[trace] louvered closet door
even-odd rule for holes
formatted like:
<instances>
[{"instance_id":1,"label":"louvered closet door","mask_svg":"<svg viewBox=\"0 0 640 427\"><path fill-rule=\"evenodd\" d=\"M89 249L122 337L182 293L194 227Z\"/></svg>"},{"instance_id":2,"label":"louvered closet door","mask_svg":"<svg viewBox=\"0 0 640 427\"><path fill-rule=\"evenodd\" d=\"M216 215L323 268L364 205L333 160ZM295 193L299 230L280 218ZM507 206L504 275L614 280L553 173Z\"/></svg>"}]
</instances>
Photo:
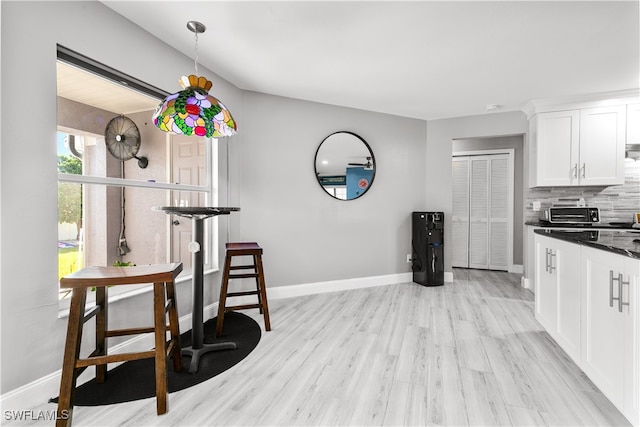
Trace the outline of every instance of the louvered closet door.
<instances>
[{"instance_id":1,"label":"louvered closet door","mask_svg":"<svg viewBox=\"0 0 640 427\"><path fill-rule=\"evenodd\" d=\"M509 185L508 156L493 156L489 161L489 210L490 208L489 222L488 259L489 269L498 270L508 270L508 265L507 248L509 244L509 238L508 234L509 230Z\"/></svg>"},{"instance_id":2,"label":"louvered closet door","mask_svg":"<svg viewBox=\"0 0 640 427\"><path fill-rule=\"evenodd\" d=\"M486 158L472 157L470 160L470 171L469 224L470 228L469 233L469 267L488 269L488 264L487 242L488 234L488 209L489 201L488 196L489 174L488 162Z\"/></svg>"},{"instance_id":3,"label":"louvered closet door","mask_svg":"<svg viewBox=\"0 0 640 427\"><path fill-rule=\"evenodd\" d=\"M453 176L452 253L452 266L457 267L500 270L508 270L509 265L508 254L511 245L509 233L511 225L509 214L511 207L509 180L510 176L510 157L505 154L454 157L452 162Z\"/></svg>"},{"instance_id":4,"label":"louvered closet door","mask_svg":"<svg viewBox=\"0 0 640 427\"><path fill-rule=\"evenodd\" d=\"M452 222L452 246L453 244L452 263L452 267L462 267L467 268L469 265L468 253L469 249L469 159L465 157L463 158L454 158L452 163L453 175L453 199Z\"/></svg>"}]
</instances>

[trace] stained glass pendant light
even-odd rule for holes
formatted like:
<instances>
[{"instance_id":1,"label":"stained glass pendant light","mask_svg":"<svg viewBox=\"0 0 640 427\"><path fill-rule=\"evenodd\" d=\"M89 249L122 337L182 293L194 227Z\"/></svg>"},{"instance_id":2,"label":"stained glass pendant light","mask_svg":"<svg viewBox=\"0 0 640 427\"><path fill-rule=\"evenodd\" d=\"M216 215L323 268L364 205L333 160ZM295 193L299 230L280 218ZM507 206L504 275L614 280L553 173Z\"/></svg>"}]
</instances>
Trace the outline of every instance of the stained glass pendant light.
<instances>
[{"instance_id":1,"label":"stained glass pendant light","mask_svg":"<svg viewBox=\"0 0 640 427\"><path fill-rule=\"evenodd\" d=\"M223 103L208 93L213 84L206 77L193 75L183 76L179 81L183 90L168 96L161 102L153 116L153 122L160 129L168 133L211 137L215 138L234 135L237 130L237 124ZM207 28L198 21L188 21L187 28L195 34L196 50L195 68L197 73L197 40L198 34L203 33Z\"/></svg>"}]
</instances>

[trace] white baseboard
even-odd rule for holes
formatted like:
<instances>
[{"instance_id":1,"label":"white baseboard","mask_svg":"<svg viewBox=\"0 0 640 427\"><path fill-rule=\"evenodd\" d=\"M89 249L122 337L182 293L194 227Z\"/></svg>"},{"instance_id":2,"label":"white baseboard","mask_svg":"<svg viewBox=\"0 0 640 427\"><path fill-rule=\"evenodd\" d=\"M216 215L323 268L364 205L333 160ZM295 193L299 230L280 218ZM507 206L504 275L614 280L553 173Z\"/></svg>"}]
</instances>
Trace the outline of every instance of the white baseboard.
<instances>
[{"instance_id":1,"label":"white baseboard","mask_svg":"<svg viewBox=\"0 0 640 427\"><path fill-rule=\"evenodd\" d=\"M523 274L524 273L524 269L523 265L518 265L514 264L514 266L513 264L509 270L509 273Z\"/></svg>"},{"instance_id":2,"label":"white baseboard","mask_svg":"<svg viewBox=\"0 0 640 427\"><path fill-rule=\"evenodd\" d=\"M358 289L410 282L412 281L412 272L387 275L357 278L277 287L267 288L268 300L274 300L330 292ZM4 413L4 410L19 410L35 408L47 402L50 398L58 396L61 376L61 369L7 393L0 395L0 408ZM108 349L112 353L144 351L154 346L153 335L147 334L130 339ZM94 378L94 368L88 368L77 380L78 386ZM206 307L204 311L204 319L210 319L216 316L218 306L217 302ZM191 330L191 314L179 318L181 332ZM453 282L453 272L445 272L445 282ZM240 299L249 297L238 298L238 303L242 303ZM110 369L118 365L111 364Z\"/></svg>"},{"instance_id":3,"label":"white baseboard","mask_svg":"<svg viewBox=\"0 0 640 427\"><path fill-rule=\"evenodd\" d=\"M4 394L0 395L0 409L3 414L5 410L21 410L35 408L47 402L50 398L58 396L61 377L61 369L60 369L37 380ZM154 338L152 334L145 334L127 340L108 349L110 353L120 353L144 351L154 347ZM77 385L81 385L95 377L95 368L90 367L77 378ZM186 331L191 329L191 322L192 316L189 314L179 318L180 331ZM207 319L217 316L217 302L204 308L204 318ZM119 363L109 364L109 369L116 367Z\"/></svg>"}]
</instances>

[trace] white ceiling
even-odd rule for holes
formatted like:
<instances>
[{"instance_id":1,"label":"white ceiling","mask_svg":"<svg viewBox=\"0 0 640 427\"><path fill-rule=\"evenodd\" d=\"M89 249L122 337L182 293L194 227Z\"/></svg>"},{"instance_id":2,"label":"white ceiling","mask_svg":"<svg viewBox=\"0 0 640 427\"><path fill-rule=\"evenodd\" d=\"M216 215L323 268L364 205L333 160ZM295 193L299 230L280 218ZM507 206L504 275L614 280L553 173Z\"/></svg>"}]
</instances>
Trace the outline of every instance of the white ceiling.
<instances>
[{"instance_id":1,"label":"white ceiling","mask_svg":"<svg viewBox=\"0 0 640 427\"><path fill-rule=\"evenodd\" d=\"M102 1L107 6L190 57L195 59L195 35L185 28L188 20L198 20L207 26L207 32L198 36L198 62L242 89L416 118L427 119L486 114L486 104L499 104L498 112L519 110L530 100L634 89L640 87L639 56L639 1L493 1L351 1L236 1Z\"/></svg>"},{"instance_id":2,"label":"white ceiling","mask_svg":"<svg viewBox=\"0 0 640 427\"><path fill-rule=\"evenodd\" d=\"M63 62L57 61L57 95L83 104L88 105L118 114L128 114L145 111L154 111L160 102L158 99L151 97L122 85L117 84L96 75Z\"/></svg>"}]
</instances>

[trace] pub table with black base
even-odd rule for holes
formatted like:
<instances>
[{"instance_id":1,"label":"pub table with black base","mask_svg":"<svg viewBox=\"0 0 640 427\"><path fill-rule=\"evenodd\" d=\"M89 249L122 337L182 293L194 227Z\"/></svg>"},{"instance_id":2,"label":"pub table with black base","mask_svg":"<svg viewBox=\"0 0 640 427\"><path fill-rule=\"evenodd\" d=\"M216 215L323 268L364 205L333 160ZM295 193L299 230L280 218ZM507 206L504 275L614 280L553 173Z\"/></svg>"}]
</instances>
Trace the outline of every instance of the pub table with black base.
<instances>
[{"instance_id":1,"label":"pub table with black base","mask_svg":"<svg viewBox=\"0 0 640 427\"><path fill-rule=\"evenodd\" d=\"M236 349L236 342L227 342L208 344L204 343L203 300L203 281L204 267L203 262L204 220L210 217L221 215L226 215L241 209L234 207L169 207L158 207L153 210L160 210L170 214L192 219L192 241L188 249L192 252L192 291L193 295L192 314L192 333L191 346L182 349L182 353L191 357L189 372L193 373L197 371L200 357L204 354L213 351Z\"/></svg>"}]
</instances>

